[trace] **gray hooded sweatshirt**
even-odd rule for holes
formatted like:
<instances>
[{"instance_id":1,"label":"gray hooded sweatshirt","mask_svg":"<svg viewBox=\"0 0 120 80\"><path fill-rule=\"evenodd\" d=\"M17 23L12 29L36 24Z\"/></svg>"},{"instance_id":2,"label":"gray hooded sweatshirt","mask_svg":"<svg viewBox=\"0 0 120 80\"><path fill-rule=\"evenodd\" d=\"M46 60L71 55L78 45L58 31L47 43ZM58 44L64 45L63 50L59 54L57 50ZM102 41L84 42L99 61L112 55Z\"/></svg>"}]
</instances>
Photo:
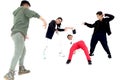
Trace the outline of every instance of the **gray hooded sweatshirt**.
<instances>
[{"instance_id":1,"label":"gray hooded sweatshirt","mask_svg":"<svg viewBox=\"0 0 120 80\"><path fill-rule=\"evenodd\" d=\"M14 18L14 24L11 30L12 31L12 35L18 32L19 32L25 37L27 34L28 29L29 25L29 19L33 17L38 18L41 16L37 13L33 11L28 9L29 8L19 7L13 12Z\"/></svg>"}]
</instances>

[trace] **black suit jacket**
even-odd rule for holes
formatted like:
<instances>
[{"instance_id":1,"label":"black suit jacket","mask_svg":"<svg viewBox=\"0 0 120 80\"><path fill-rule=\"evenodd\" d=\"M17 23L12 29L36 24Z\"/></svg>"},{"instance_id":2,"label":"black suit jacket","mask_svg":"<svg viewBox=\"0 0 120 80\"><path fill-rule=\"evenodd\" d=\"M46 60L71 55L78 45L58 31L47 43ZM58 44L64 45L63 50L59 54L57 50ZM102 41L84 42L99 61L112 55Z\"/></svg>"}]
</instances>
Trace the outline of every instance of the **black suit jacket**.
<instances>
[{"instance_id":1,"label":"black suit jacket","mask_svg":"<svg viewBox=\"0 0 120 80\"><path fill-rule=\"evenodd\" d=\"M105 14L106 18L105 18L101 21L98 20L93 24L86 23L84 24L91 28L94 28L94 33L92 34L101 33L107 33L109 36L111 33L111 31L109 22L114 19L114 16L110 14Z\"/></svg>"},{"instance_id":2,"label":"black suit jacket","mask_svg":"<svg viewBox=\"0 0 120 80\"><path fill-rule=\"evenodd\" d=\"M56 28L55 30L56 25L57 25L57 29L59 31L64 31L64 29L60 29L61 24L58 25L56 24L55 20L52 20L49 24L46 34L46 38L51 39L52 39L53 36L55 31L56 31Z\"/></svg>"}]
</instances>

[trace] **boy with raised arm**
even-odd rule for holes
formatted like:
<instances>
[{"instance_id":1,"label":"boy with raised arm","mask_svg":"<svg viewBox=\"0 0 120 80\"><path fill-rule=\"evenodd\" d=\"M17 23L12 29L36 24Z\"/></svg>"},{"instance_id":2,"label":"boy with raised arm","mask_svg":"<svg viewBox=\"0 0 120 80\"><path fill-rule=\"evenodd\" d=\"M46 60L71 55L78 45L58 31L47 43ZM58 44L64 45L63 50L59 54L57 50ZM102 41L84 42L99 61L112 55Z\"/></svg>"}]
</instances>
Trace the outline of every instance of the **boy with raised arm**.
<instances>
[{"instance_id":1,"label":"boy with raised arm","mask_svg":"<svg viewBox=\"0 0 120 80\"><path fill-rule=\"evenodd\" d=\"M29 2L25 0L21 1L20 7L19 7L13 12L14 18L14 24L11 30L12 32L11 37L12 35L13 42L14 40L15 50L14 55L11 62L11 67L10 65L9 72L3 77L7 80L14 80L15 69L16 65L18 62L19 60L19 70L18 74L20 75L25 74L30 72L30 70L25 69L24 64L24 58L26 53L25 42L26 37L29 26L29 22L30 18L34 17L40 19L43 23L44 25L42 26L46 27L46 25L47 25L45 20L37 13L29 9L30 5L31 6Z\"/></svg>"},{"instance_id":2,"label":"boy with raised arm","mask_svg":"<svg viewBox=\"0 0 120 80\"><path fill-rule=\"evenodd\" d=\"M108 58L112 58L109 48L107 42L107 38L106 33L109 35L111 35L110 25L109 22L114 19L114 16L110 14L105 14L105 15L101 12L103 11L98 11L96 14L98 19L97 22L96 20L94 24L90 24L86 22L83 24L91 28L94 28L94 31L91 39L90 48L90 56L91 56L95 55L93 53L95 48L98 41L100 41L100 42L102 45L105 51L107 52Z\"/></svg>"}]
</instances>

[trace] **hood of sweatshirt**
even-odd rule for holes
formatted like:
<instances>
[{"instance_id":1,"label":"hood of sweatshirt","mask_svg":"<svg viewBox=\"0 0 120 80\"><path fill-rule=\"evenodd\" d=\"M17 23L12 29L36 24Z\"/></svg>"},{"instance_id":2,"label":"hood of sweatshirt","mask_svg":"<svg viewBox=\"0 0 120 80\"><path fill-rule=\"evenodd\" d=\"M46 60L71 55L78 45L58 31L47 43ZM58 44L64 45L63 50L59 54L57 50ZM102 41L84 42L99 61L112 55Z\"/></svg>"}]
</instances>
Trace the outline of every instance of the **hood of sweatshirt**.
<instances>
[{"instance_id":1,"label":"hood of sweatshirt","mask_svg":"<svg viewBox=\"0 0 120 80\"><path fill-rule=\"evenodd\" d=\"M23 7L18 7L13 13L14 16L16 16L19 11L23 9Z\"/></svg>"}]
</instances>

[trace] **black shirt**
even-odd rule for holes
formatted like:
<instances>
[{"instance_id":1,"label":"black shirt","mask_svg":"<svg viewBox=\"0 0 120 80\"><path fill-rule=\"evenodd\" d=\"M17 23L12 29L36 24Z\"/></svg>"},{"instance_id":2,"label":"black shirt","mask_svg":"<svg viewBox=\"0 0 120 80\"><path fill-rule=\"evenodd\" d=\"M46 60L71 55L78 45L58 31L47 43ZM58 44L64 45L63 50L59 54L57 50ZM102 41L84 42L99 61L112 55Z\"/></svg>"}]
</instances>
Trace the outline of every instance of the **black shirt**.
<instances>
[{"instance_id":1,"label":"black shirt","mask_svg":"<svg viewBox=\"0 0 120 80\"><path fill-rule=\"evenodd\" d=\"M65 30L60 28L61 24L57 24L56 24L55 20L53 20L49 23L48 28L46 34L46 38L51 39L52 39L53 36L55 31L58 30L59 31L63 31ZM57 29L55 29L56 25L57 25Z\"/></svg>"},{"instance_id":2,"label":"black shirt","mask_svg":"<svg viewBox=\"0 0 120 80\"><path fill-rule=\"evenodd\" d=\"M91 28L94 28L94 33L93 34L101 33L105 34L106 32L109 36L111 33L110 26L109 22L114 19L114 16L109 14L105 14L106 18L102 18L104 19L102 21L98 20L93 24L86 23L84 24Z\"/></svg>"}]
</instances>

